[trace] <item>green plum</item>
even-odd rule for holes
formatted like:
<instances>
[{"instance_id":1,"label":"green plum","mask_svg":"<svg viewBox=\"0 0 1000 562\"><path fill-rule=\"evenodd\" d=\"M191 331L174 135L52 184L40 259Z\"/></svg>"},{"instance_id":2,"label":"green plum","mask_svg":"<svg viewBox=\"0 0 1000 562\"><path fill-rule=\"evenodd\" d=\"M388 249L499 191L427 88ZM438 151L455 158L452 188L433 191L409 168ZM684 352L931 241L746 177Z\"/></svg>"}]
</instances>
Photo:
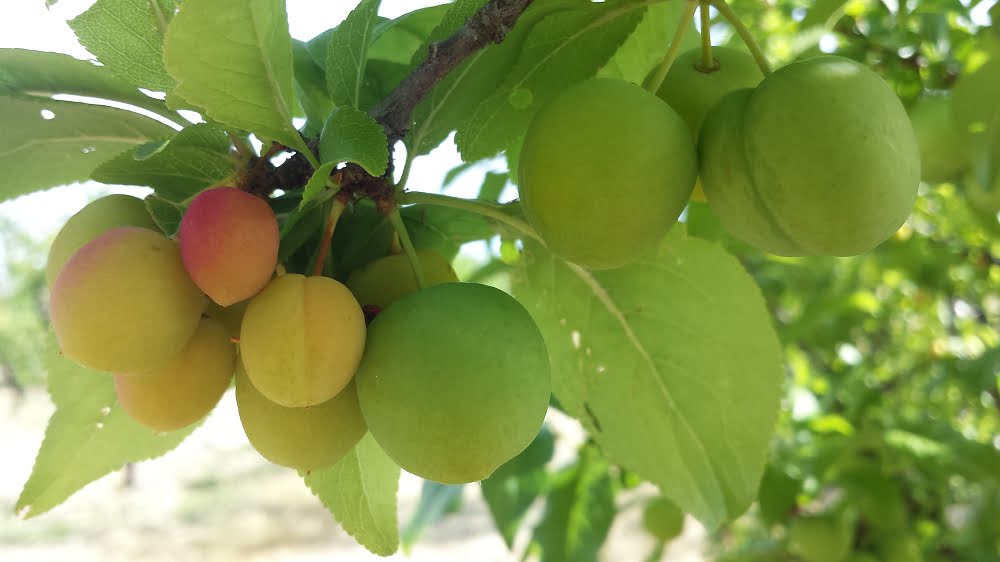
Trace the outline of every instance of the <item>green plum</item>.
<instances>
[{"instance_id":1,"label":"green plum","mask_svg":"<svg viewBox=\"0 0 1000 562\"><path fill-rule=\"evenodd\" d=\"M646 506L643 513L643 525L648 532L659 540L664 542L669 541L680 535L684 526L684 514L676 504L664 497L657 497L650 501Z\"/></svg>"},{"instance_id":2,"label":"green plum","mask_svg":"<svg viewBox=\"0 0 1000 562\"><path fill-rule=\"evenodd\" d=\"M274 463L307 472L335 464L365 435L366 427L359 407L354 384L350 385L328 401L306 408L289 408L270 401L253 386L240 361L236 373L236 400L242 425L251 444L261 455Z\"/></svg>"},{"instance_id":3,"label":"green plum","mask_svg":"<svg viewBox=\"0 0 1000 562\"><path fill-rule=\"evenodd\" d=\"M851 529L832 515L818 515L794 519L790 524L787 537L789 551L798 556L807 562L840 562L846 559L852 549L852 536Z\"/></svg>"},{"instance_id":4,"label":"green plum","mask_svg":"<svg viewBox=\"0 0 1000 562\"><path fill-rule=\"evenodd\" d=\"M417 281L408 257L404 254L393 254L376 260L352 272L349 277L346 284L361 305L374 305L383 310L400 298L418 290ZM459 281L457 275L449 262L439 254L431 251L418 251L417 256L421 266L426 286L431 286Z\"/></svg>"},{"instance_id":5,"label":"green plum","mask_svg":"<svg viewBox=\"0 0 1000 562\"><path fill-rule=\"evenodd\" d=\"M755 90L741 89L726 95L707 116L700 136L701 180L710 204L724 226L735 236L773 254L850 256L866 252L891 236L909 215L915 201L920 178L920 161L916 138L902 104L892 90L877 74L856 62L837 56L822 56L793 63L769 75Z\"/></svg>"},{"instance_id":6,"label":"green plum","mask_svg":"<svg viewBox=\"0 0 1000 562\"><path fill-rule=\"evenodd\" d=\"M520 197L528 220L554 253L576 264L593 269L607 269L626 265L651 251L677 219L693 191L697 171L695 151L687 125L676 112L656 96L629 82L595 77L570 87L537 112L526 131L518 168Z\"/></svg>"},{"instance_id":7,"label":"green plum","mask_svg":"<svg viewBox=\"0 0 1000 562\"><path fill-rule=\"evenodd\" d=\"M356 376L359 404L372 436L403 469L427 479L451 485L485 479L503 464L524 450L540 431L550 398L550 368L546 346L538 329L523 306L503 291L484 285L469 283L448 283L424 289L402 298L380 314L370 325L364 356Z\"/></svg>"},{"instance_id":8,"label":"green plum","mask_svg":"<svg viewBox=\"0 0 1000 562\"><path fill-rule=\"evenodd\" d=\"M910 110L910 117L920 152L922 178L929 183L951 182L957 180L969 168L968 149L966 137L954 122L951 98L946 96L934 96L921 99Z\"/></svg>"},{"instance_id":9,"label":"green plum","mask_svg":"<svg viewBox=\"0 0 1000 562\"><path fill-rule=\"evenodd\" d=\"M49 251L46 272L46 277L49 287L53 285L58 274L62 267L79 248L112 228L128 226L140 227L158 231L157 227L147 210L143 200L127 195L115 194L100 198L88 204L70 218L55 237Z\"/></svg>"}]
</instances>

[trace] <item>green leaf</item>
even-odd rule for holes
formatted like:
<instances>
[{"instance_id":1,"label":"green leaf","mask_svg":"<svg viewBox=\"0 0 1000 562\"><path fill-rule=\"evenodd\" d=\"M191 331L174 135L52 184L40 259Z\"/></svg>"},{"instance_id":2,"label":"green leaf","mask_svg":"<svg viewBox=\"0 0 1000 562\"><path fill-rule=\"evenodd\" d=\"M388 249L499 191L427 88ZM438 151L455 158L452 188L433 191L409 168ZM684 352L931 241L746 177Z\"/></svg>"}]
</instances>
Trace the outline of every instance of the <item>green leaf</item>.
<instances>
[{"instance_id":1,"label":"green leaf","mask_svg":"<svg viewBox=\"0 0 1000 562\"><path fill-rule=\"evenodd\" d=\"M368 60L377 59L409 66L414 56L420 48L424 46L435 29L441 22L443 17L453 9L454 5L442 4L412 11L397 18L383 22L376 26L374 37L368 51ZM475 0L481 4L485 0Z\"/></svg>"},{"instance_id":2,"label":"green leaf","mask_svg":"<svg viewBox=\"0 0 1000 562\"><path fill-rule=\"evenodd\" d=\"M325 73L323 69L317 65L309 53L306 44L300 41L293 40L293 60L296 95L306 115L307 123L303 130L304 136L314 136L319 134L323 125L335 106L330 98L327 90Z\"/></svg>"},{"instance_id":3,"label":"green leaf","mask_svg":"<svg viewBox=\"0 0 1000 562\"><path fill-rule=\"evenodd\" d=\"M186 0L168 29L163 49L167 71L178 82L174 92L185 100L203 109L207 115L218 122L252 132L263 140L275 140L300 152L309 153L305 143L292 123L293 65L291 38L288 31L284 0Z\"/></svg>"},{"instance_id":4,"label":"green leaf","mask_svg":"<svg viewBox=\"0 0 1000 562\"><path fill-rule=\"evenodd\" d=\"M508 547L512 548L516 534L528 510L535 500L545 489L549 480L549 473L544 469L554 454L554 435L545 426L530 445L523 452L500 467L487 479L481 482L482 495L489 508L496 526L504 539Z\"/></svg>"},{"instance_id":5,"label":"green leaf","mask_svg":"<svg viewBox=\"0 0 1000 562\"><path fill-rule=\"evenodd\" d=\"M593 446L586 446L581 449L579 463L555 476L553 488L547 496L545 515L533 533L533 541L541 550L541 562L597 562L597 552L606 538L615 514L614 491L607 462Z\"/></svg>"},{"instance_id":6,"label":"green leaf","mask_svg":"<svg viewBox=\"0 0 1000 562\"><path fill-rule=\"evenodd\" d=\"M49 349L46 359L49 392L57 409L50 420L31 474L15 506L15 511L26 518L37 516L55 507L89 483L128 464L157 457L173 449L196 428L198 424L173 432L153 432L129 418L117 400L112 376L80 367L60 354L54 337L50 337Z\"/></svg>"},{"instance_id":7,"label":"green leaf","mask_svg":"<svg viewBox=\"0 0 1000 562\"><path fill-rule=\"evenodd\" d=\"M497 89L504 81L516 62L526 38L533 27L547 15L588 4L579 0L550 0L546 2L536 2L523 13L515 26L501 44L492 46L473 54L438 83L417 107L413 113L414 125L409 132L409 144L417 155L428 153L471 116L479 104ZM431 41L445 37L461 26L480 5L480 0L465 0L454 3L450 12L431 36Z\"/></svg>"},{"instance_id":8,"label":"green leaf","mask_svg":"<svg viewBox=\"0 0 1000 562\"><path fill-rule=\"evenodd\" d=\"M546 339L553 366L553 390L563 409L583 422L610 460L657 484L665 495L712 529L744 512L756 495L778 411L783 377L781 349L759 289L737 260L716 245L684 235L681 228L674 228L658 254L619 269L592 273L555 257L528 241L520 270L512 279L516 296L529 309Z\"/></svg>"},{"instance_id":9,"label":"green leaf","mask_svg":"<svg viewBox=\"0 0 1000 562\"><path fill-rule=\"evenodd\" d=\"M312 491L331 512L342 527L360 544L373 553L382 556L389 556L398 550L399 542L397 520L397 493L400 470L368 433L344 458L332 467L316 471L304 477L304 481Z\"/></svg>"},{"instance_id":10,"label":"green leaf","mask_svg":"<svg viewBox=\"0 0 1000 562\"><path fill-rule=\"evenodd\" d=\"M172 237L177 234L184 212L184 207L173 202L155 195L149 195L144 200L148 211L157 225L165 235Z\"/></svg>"},{"instance_id":11,"label":"green leaf","mask_svg":"<svg viewBox=\"0 0 1000 562\"><path fill-rule=\"evenodd\" d=\"M598 74L600 76L618 78L638 84L642 84L649 74L661 61L676 29L685 7L683 2L667 2L649 7L639 25ZM700 41L692 19L682 42L681 52L698 47Z\"/></svg>"},{"instance_id":12,"label":"green leaf","mask_svg":"<svg viewBox=\"0 0 1000 562\"><path fill-rule=\"evenodd\" d=\"M21 98L47 100L59 94L86 96L130 104L162 115L166 110L165 104L140 92L137 88L114 75L103 67L62 54L18 49L0 49L0 95ZM170 119L179 120L174 114Z\"/></svg>"},{"instance_id":13,"label":"green leaf","mask_svg":"<svg viewBox=\"0 0 1000 562\"><path fill-rule=\"evenodd\" d=\"M197 124L185 128L168 141L146 145L122 153L97 167L91 175L93 179L104 183L149 186L162 198L175 202L181 202L236 173L237 163L230 153L230 141L225 131L211 124Z\"/></svg>"},{"instance_id":14,"label":"green leaf","mask_svg":"<svg viewBox=\"0 0 1000 562\"><path fill-rule=\"evenodd\" d=\"M412 52L409 60L414 67L419 64L425 59L430 44L441 41L452 35L459 29L466 24L470 17L485 5L488 0L457 0L449 5L443 5L439 7L447 10L440 14L436 23L423 38L423 42Z\"/></svg>"},{"instance_id":15,"label":"green leaf","mask_svg":"<svg viewBox=\"0 0 1000 562\"><path fill-rule=\"evenodd\" d=\"M325 190L332 171L341 162L333 161L324 164L314 171L304 188L302 195L302 199L299 206L300 210L315 201Z\"/></svg>"},{"instance_id":16,"label":"green leaf","mask_svg":"<svg viewBox=\"0 0 1000 562\"><path fill-rule=\"evenodd\" d=\"M354 162L364 168L371 176L378 177L384 173L388 164L388 142L381 126L371 117L362 111L349 107L338 107L331 115L324 126L321 136L319 149L321 161L325 163L334 162Z\"/></svg>"},{"instance_id":17,"label":"green leaf","mask_svg":"<svg viewBox=\"0 0 1000 562\"><path fill-rule=\"evenodd\" d=\"M119 76L134 85L155 91L168 92L174 87L174 81L164 68L162 52L163 36L177 8L176 0L97 0L89 9L67 23L76 34L81 44L97 57L99 61Z\"/></svg>"},{"instance_id":18,"label":"green leaf","mask_svg":"<svg viewBox=\"0 0 1000 562\"><path fill-rule=\"evenodd\" d=\"M461 504L464 485L447 485L425 480L422 489L421 496L416 509L410 520L405 526L402 532L402 544L404 551L408 551L411 546L416 542L427 528L433 525L448 515L457 511Z\"/></svg>"},{"instance_id":19,"label":"green leaf","mask_svg":"<svg viewBox=\"0 0 1000 562\"><path fill-rule=\"evenodd\" d=\"M633 2L607 2L549 15L531 29L516 64L500 87L479 103L468 121L458 128L456 143L465 161L472 161L490 157L520 141L529 122L538 108L570 85L591 77L610 59L642 19L646 4Z\"/></svg>"},{"instance_id":20,"label":"green leaf","mask_svg":"<svg viewBox=\"0 0 1000 562\"><path fill-rule=\"evenodd\" d=\"M462 244L492 237L496 232L489 222L479 214L464 210L428 205L412 205L402 209L401 213L411 238L416 248L432 250L451 260L456 256Z\"/></svg>"},{"instance_id":21,"label":"green leaf","mask_svg":"<svg viewBox=\"0 0 1000 562\"><path fill-rule=\"evenodd\" d=\"M172 134L174 130L156 121L128 111L100 106L52 100L37 101L0 97L0 119L4 133L0 138L0 166L6 173L0 185L0 201L47 188L87 180L91 171L98 165L122 151ZM42 112L50 112L55 116L47 120Z\"/></svg>"},{"instance_id":22,"label":"green leaf","mask_svg":"<svg viewBox=\"0 0 1000 562\"><path fill-rule=\"evenodd\" d=\"M328 89L333 100L339 106L349 106L356 109L360 107L361 87L364 79L368 48L373 36L380 0L363 0L333 32L329 42L326 60L326 69Z\"/></svg>"}]
</instances>

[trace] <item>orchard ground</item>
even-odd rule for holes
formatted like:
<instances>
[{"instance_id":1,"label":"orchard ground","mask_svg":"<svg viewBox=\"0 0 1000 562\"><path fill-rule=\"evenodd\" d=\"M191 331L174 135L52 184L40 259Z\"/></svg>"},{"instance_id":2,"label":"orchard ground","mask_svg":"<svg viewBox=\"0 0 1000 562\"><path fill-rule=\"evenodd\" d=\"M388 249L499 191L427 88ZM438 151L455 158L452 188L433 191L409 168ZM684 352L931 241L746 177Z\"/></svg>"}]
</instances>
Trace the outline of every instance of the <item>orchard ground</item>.
<instances>
[{"instance_id":1,"label":"orchard ground","mask_svg":"<svg viewBox=\"0 0 1000 562\"><path fill-rule=\"evenodd\" d=\"M461 510L427 529L408 555L401 552L386 559L370 554L342 531L293 471L269 464L251 448L241 428L232 391L228 392L212 415L178 449L161 458L135 465L130 485L123 470L95 482L49 513L24 521L15 516L12 508L29 473L53 406L42 388L30 387L22 397L7 389L0 389L0 448L4 453L0 469L0 560L12 562L145 562L174 561L307 562L333 559L345 562L404 560L435 562L465 562L473 551L478 562L504 562L517 560L502 542L476 484L466 486ZM657 491L646 486L619 496L620 511L600 560L622 562L643 561L652 549L652 540L641 528L642 504ZM688 518L683 535L671 543L661 560L676 562L705 562L706 534L696 522ZM554 462L557 467L570 461L584 435L574 420L550 414L548 419L559 438ZM400 522L405 524L417 506L422 480L404 473L399 492ZM535 509L528 518L540 516Z\"/></svg>"}]
</instances>

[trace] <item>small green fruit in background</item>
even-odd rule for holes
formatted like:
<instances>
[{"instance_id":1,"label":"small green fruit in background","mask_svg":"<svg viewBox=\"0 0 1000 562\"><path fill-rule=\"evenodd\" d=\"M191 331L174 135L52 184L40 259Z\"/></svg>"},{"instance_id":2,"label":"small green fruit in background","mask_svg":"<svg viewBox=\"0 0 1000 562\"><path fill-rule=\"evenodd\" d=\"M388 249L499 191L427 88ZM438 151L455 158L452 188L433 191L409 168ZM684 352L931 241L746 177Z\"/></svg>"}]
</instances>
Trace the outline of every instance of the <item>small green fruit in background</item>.
<instances>
[{"instance_id":1,"label":"small green fruit in background","mask_svg":"<svg viewBox=\"0 0 1000 562\"><path fill-rule=\"evenodd\" d=\"M81 247L63 266L51 290L50 316L62 353L85 367L108 372L138 374L157 368L183 350L198 326L207 300L190 279L182 264L177 244L158 232L138 227L120 227L108 231Z\"/></svg>"},{"instance_id":2,"label":"small green fruit in background","mask_svg":"<svg viewBox=\"0 0 1000 562\"><path fill-rule=\"evenodd\" d=\"M822 56L789 64L770 75L755 90L741 89L724 97L707 116L700 136L701 180L710 204L731 234L768 252L780 255L816 255L849 256L866 252L887 239L904 223L914 204L920 177L920 163L916 138L902 104L889 86L873 71L847 58Z\"/></svg>"},{"instance_id":3,"label":"small green fruit in background","mask_svg":"<svg viewBox=\"0 0 1000 562\"><path fill-rule=\"evenodd\" d=\"M528 128L520 154L519 173L519 192L527 218L554 253L569 261L593 269L608 269L624 265L651 251L677 219L691 195L697 171L696 157L691 135L683 119L663 101L638 86L621 80L594 78L570 87L538 111Z\"/></svg>"},{"instance_id":4,"label":"small green fruit in background","mask_svg":"<svg viewBox=\"0 0 1000 562\"><path fill-rule=\"evenodd\" d=\"M306 277L299 274L287 274L274 280L250 301L241 324L240 354L248 376L256 388L269 399L286 407L306 407L324 403L347 387L355 373L365 347L366 326L362 309L348 289L336 280L319 276Z\"/></svg>"},{"instance_id":5,"label":"small green fruit in background","mask_svg":"<svg viewBox=\"0 0 1000 562\"><path fill-rule=\"evenodd\" d=\"M952 113L952 102L949 96L934 96L920 99L911 109L909 114L916 137L920 153L922 179L930 183L950 182L959 179L969 166L969 157L966 137L955 123Z\"/></svg>"},{"instance_id":6,"label":"small green fruit in background","mask_svg":"<svg viewBox=\"0 0 1000 562\"><path fill-rule=\"evenodd\" d=\"M789 526L787 538L788 550L808 562L841 562L845 560L851 551L852 534L850 529L835 517L830 515L820 515L794 519Z\"/></svg>"},{"instance_id":7,"label":"small green fruit in background","mask_svg":"<svg viewBox=\"0 0 1000 562\"><path fill-rule=\"evenodd\" d=\"M680 535L684 526L684 514L676 504L664 497L657 497L647 503L643 515L643 526L652 535L663 542L669 541Z\"/></svg>"},{"instance_id":8,"label":"small green fruit in background","mask_svg":"<svg viewBox=\"0 0 1000 562\"><path fill-rule=\"evenodd\" d=\"M335 464L365 435L366 428L358 403L355 387L353 383L326 402L306 408L289 408L270 401L254 387L240 361L236 375L236 399L242 425L251 444L261 455L274 463L307 472Z\"/></svg>"},{"instance_id":9,"label":"small green fruit in background","mask_svg":"<svg viewBox=\"0 0 1000 562\"><path fill-rule=\"evenodd\" d=\"M221 398L232 380L236 361L236 348L230 341L226 328L219 322L210 318L203 318L197 330L182 352L162 365L147 373L135 375L127 374L116 374L114 378L117 397L123 408L134 420L156 431L170 431L185 427L201 419L211 411Z\"/></svg>"},{"instance_id":10,"label":"small green fruit in background","mask_svg":"<svg viewBox=\"0 0 1000 562\"><path fill-rule=\"evenodd\" d=\"M135 197L121 194L114 194L94 200L71 217L61 229L53 241L48 254L46 278L48 284L51 288L59 272L63 266L78 249L95 238L112 228L130 226L145 228L159 232L143 201Z\"/></svg>"},{"instance_id":11,"label":"small green fruit in background","mask_svg":"<svg viewBox=\"0 0 1000 562\"><path fill-rule=\"evenodd\" d=\"M384 309L397 300L419 289L410 261L405 254L394 254L376 260L351 273L346 284L362 306L371 305ZM425 283L427 287L459 281L457 275L449 262L443 256L431 251L418 251L417 256L422 269Z\"/></svg>"},{"instance_id":12,"label":"small green fruit in background","mask_svg":"<svg viewBox=\"0 0 1000 562\"><path fill-rule=\"evenodd\" d=\"M449 484L465 483L485 479L503 464L525 449L540 431L550 398L550 365L544 340L528 312L513 298L498 289L474 283L450 283L427 288L400 299L376 317L370 325L364 357L356 375L359 404L373 437L403 469L426 479Z\"/></svg>"}]
</instances>

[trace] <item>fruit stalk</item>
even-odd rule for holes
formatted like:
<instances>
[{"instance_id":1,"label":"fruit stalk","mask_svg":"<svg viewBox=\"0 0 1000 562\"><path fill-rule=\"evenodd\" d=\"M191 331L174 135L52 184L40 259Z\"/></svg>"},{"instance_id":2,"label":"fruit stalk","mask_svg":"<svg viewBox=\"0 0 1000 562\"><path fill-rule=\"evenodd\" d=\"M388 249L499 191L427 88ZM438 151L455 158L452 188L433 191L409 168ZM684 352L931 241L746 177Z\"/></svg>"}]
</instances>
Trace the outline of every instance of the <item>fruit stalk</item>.
<instances>
[{"instance_id":1,"label":"fruit stalk","mask_svg":"<svg viewBox=\"0 0 1000 562\"><path fill-rule=\"evenodd\" d=\"M337 223L342 213L346 207L345 201L340 197L335 197L324 228L324 232L315 262L312 274L317 277L322 274L323 268L330 248L332 236Z\"/></svg>"},{"instance_id":2,"label":"fruit stalk","mask_svg":"<svg viewBox=\"0 0 1000 562\"><path fill-rule=\"evenodd\" d=\"M409 235L399 211L399 207L395 207L388 217L409 260L418 286L421 290L427 287L427 286L420 261Z\"/></svg>"},{"instance_id":3,"label":"fruit stalk","mask_svg":"<svg viewBox=\"0 0 1000 562\"><path fill-rule=\"evenodd\" d=\"M702 66L704 71L708 72L715 69L715 63L712 54L711 31L711 22L709 10L709 0L700 0L699 10L700 16L700 20L702 56Z\"/></svg>"},{"instance_id":4,"label":"fruit stalk","mask_svg":"<svg viewBox=\"0 0 1000 562\"><path fill-rule=\"evenodd\" d=\"M754 39L748 28L742 22L739 17L732 9L725 0L708 0L720 13L724 17L728 20L750 51L754 59L757 63L762 73L766 76L772 72L771 66L759 45Z\"/></svg>"},{"instance_id":5,"label":"fruit stalk","mask_svg":"<svg viewBox=\"0 0 1000 562\"><path fill-rule=\"evenodd\" d=\"M648 91L655 94L662 84L666 76L674 62L679 55L683 40L690 22L694 15L694 13L699 4L699 0L688 0L686 4L685 9L680 18L677 28L667 52L662 61L648 83L644 86Z\"/></svg>"}]
</instances>

